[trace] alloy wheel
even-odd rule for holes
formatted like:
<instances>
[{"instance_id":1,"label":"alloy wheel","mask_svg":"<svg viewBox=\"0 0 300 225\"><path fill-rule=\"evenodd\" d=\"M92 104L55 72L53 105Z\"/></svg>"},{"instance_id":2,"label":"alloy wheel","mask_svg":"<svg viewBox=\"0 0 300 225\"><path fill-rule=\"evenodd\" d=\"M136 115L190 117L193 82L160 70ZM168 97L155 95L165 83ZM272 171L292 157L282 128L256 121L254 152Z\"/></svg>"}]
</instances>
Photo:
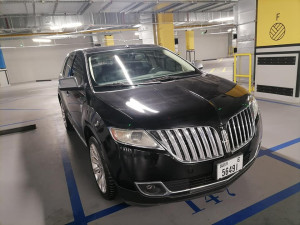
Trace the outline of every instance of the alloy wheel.
<instances>
[{"instance_id":1,"label":"alloy wheel","mask_svg":"<svg viewBox=\"0 0 300 225\"><path fill-rule=\"evenodd\" d=\"M107 186L106 183L105 173L103 165L99 154L95 145L92 143L90 146L90 154L92 167L95 178L98 185L102 193L106 193Z\"/></svg>"}]
</instances>

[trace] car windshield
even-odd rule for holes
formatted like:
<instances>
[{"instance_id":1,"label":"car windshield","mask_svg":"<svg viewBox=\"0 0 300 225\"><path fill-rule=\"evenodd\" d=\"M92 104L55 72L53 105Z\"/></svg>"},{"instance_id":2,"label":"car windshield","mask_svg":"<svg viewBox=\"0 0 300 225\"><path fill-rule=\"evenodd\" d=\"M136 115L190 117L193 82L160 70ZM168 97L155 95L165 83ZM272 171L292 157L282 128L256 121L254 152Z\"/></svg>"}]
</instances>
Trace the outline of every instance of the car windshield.
<instances>
[{"instance_id":1,"label":"car windshield","mask_svg":"<svg viewBox=\"0 0 300 225\"><path fill-rule=\"evenodd\" d=\"M143 84L150 84L154 82L162 82L165 80L179 79L193 75L198 74L194 67L179 57L167 50L160 48L155 48L149 49L145 48L143 49L129 49L101 52L93 54L88 57L90 72L93 81L93 85L98 87L105 86L127 86Z\"/></svg>"}]
</instances>

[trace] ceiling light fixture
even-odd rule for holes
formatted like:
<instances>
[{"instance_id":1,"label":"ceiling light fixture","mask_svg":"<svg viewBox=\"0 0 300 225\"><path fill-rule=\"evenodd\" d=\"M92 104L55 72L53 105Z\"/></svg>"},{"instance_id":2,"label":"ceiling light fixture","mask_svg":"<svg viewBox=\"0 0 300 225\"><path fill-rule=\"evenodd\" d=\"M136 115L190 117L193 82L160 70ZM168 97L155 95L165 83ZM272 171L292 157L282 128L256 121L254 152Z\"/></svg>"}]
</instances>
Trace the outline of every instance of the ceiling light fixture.
<instances>
[{"instance_id":1,"label":"ceiling light fixture","mask_svg":"<svg viewBox=\"0 0 300 225\"><path fill-rule=\"evenodd\" d=\"M222 22L234 20L234 17L225 17L223 18L222 18L210 20L207 22Z\"/></svg>"},{"instance_id":2,"label":"ceiling light fixture","mask_svg":"<svg viewBox=\"0 0 300 225\"><path fill-rule=\"evenodd\" d=\"M52 41L49 39L37 39L35 38L31 40L34 42L45 43L49 43Z\"/></svg>"},{"instance_id":3,"label":"ceiling light fixture","mask_svg":"<svg viewBox=\"0 0 300 225\"><path fill-rule=\"evenodd\" d=\"M137 24L132 27L138 28L141 27L141 24Z\"/></svg>"}]
</instances>

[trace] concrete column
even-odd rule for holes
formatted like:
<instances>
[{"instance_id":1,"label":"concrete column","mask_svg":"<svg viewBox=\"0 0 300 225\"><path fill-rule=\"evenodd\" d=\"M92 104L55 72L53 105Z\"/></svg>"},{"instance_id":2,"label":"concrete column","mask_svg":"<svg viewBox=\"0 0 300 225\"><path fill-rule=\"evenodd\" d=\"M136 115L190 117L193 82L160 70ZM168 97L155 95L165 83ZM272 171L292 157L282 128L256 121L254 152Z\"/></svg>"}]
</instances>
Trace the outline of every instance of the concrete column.
<instances>
[{"instance_id":1,"label":"concrete column","mask_svg":"<svg viewBox=\"0 0 300 225\"><path fill-rule=\"evenodd\" d=\"M194 31L192 30L187 30L185 31L186 39L186 50L195 50L194 43Z\"/></svg>"},{"instance_id":2,"label":"concrete column","mask_svg":"<svg viewBox=\"0 0 300 225\"><path fill-rule=\"evenodd\" d=\"M114 39L113 35L106 35L104 36L105 40L105 46L114 46Z\"/></svg>"},{"instance_id":3,"label":"concrete column","mask_svg":"<svg viewBox=\"0 0 300 225\"><path fill-rule=\"evenodd\" d=\"M158 14L157 15L157 27L158 45L159 45L169 49L170 50L174 52L175 52L175 46L174 31L173 18L173 14L171 13L163 13L165 14L160 13Z\"/></svg>"}]
</instances>

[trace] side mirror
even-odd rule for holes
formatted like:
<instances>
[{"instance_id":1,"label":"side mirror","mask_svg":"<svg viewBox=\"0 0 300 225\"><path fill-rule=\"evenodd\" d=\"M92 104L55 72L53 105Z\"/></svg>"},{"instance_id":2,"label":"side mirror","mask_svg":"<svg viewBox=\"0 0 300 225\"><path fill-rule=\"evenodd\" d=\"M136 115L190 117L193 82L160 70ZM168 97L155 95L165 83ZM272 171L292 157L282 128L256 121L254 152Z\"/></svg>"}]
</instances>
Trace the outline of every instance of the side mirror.
<instances>
[{"instance_id":1,"label":"side mirror","mask_svg":"<svg viewBox=\"0 0 300 225\"><path fill-rule=\"evenodd\" d=\"M203 64L199 61L196 61L195 63L195 67L199 69L200 70L204 69L203 68Z\"/></svg>"},{"instance_id":2,"label":"side mirror","mask_svg":"<svg viewBox=\"0 0 300 225\"><path fill-rule=\"evenodd\" d=\"M65 78L59 79L59 89L63 91L80 90L84 89L83 88L83 86L79 86L77 81L75 77L69 77Z\"/></svg>"}]
</instances>

